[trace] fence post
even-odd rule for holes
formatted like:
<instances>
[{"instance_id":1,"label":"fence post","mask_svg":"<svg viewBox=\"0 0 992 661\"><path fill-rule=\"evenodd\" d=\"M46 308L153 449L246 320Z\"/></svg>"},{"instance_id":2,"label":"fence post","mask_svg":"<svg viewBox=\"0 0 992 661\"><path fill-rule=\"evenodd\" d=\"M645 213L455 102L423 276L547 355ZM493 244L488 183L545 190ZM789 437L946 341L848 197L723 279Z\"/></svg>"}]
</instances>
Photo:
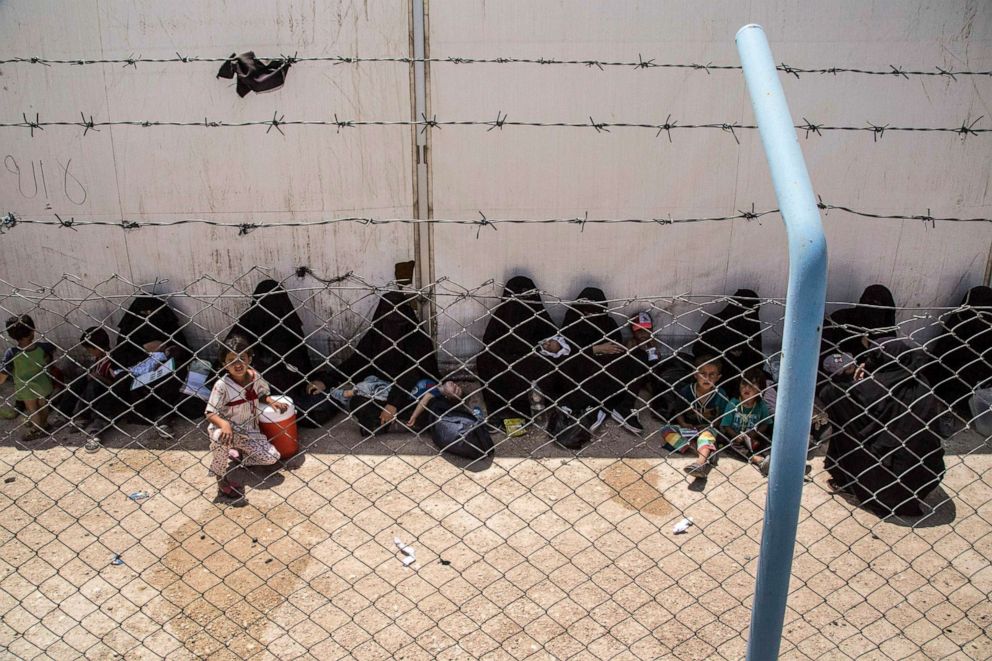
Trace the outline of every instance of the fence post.
<instances>
[{"instance_id":1,"label":"fence post","mask_svg":"<svg viewBox=\"0 0 992 661\"><path fill-rule=\"evenodd\" d=\"M778 400L772 444L771 465L748 647L748 660L776 659L779 651L791 573L813 401L826 288L827 258L826 243L813 191L798 142L797 135L765 34L760 25L746 25L737 32L736 41L747 86L788 237L789 273Z\"/></svg>"}]
</instances>

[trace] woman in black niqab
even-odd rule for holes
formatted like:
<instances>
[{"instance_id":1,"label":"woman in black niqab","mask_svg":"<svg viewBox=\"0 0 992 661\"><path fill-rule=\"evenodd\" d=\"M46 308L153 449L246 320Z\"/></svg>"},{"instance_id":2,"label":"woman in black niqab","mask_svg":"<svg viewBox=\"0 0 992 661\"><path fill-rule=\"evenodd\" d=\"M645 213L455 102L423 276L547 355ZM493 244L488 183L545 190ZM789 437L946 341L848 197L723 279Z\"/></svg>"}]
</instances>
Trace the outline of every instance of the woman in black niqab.
<instances>
[{"instance_id":1,"label":"woman in black niqab","mask_svg":"<svg viewBox=\"0 0 992 661\"><path fill-rule=\"evenodd\" d=\"M543 381L554 367L551 361L535 350L539 343L557 332L545 308L539 292L531 279L523 276L515 276L506 283L501 300L492 311L483 338L484 349L477 358L477 370L483 386L483 394L489 417L496 422L507 417L528 417L530 413L528 395L533 383L537 382L540 390L550 389Z\"/></svg>"},{"instance_id":2,"label":"woman in black niqab","mask_svg":"<svg viewBox=\"0 0 992 661\"><path fill-rule=\"evenodd\" d=\"M941 437L934 431L942 409L926 380L918 377L926 359L921 353L910 350L894 355L888 353L890 344L874 345L865 356L867 363L859 369L850 368L831 376L819 391L819 397L836 432L830 438L825 465L836 488L854 494L863 505L884 516L890 514L917 516L923 512L922 500L941 483L945 472L944 453ZM893 351L902 350L896 342Z\"/></svg>"},{"instance_id":3,"label":"woman in black niqab","mask_svg":"<svg viewBox=\"0 0 992 661\"><path fill-rule=\"evenodd\" d=\"M257 285L252 296L251 307L239 318L231 333L240 335L252 343L254 365L275 391L295 395L305 384L311 370L312 365L305 340L302 321L285 289L276 280L266 279Z\"/></svg>"},{"instance_id":4,"label":"woman in black niqab","mask_svg":"<svg viewBox=\"0 0 992 661\"><path fill-rule=\"evenodd\" d=\"M936 388L938 396L950 407L962 407L976 389L992 386L992 288L978 285L967 292L958 309L945 316L940 322L944 333L935 341L933 351L935 358L939 363L940 378L930 377Z\"/></svg>"},{"instance_id":5,"label":"woman in black niqab","mask_svg":"<svg viewBox=\"0 0 992 661\"><path fill-rule=\"evenodd\" d=\"M590 408L601 408L613 413L615 419L624 420L629 429L635 430L641 428L637 420L635 391L646 371L644 364L624 348L621 326L608 312L605 293L599 288L587 287L581 291L577 299L566 312L560 333L570 344L571 352L561 365L563 402L575 412Z\"/></svg>"},{"instance_id":6,"label":"woman in black niqab","mask_svg":"<svg viewBox=\"0 0 992 661\"><path fill-rule=\"evenodd\" d=\"M726 384L734 380L745 371L762 363L764 359L763 353L762 330L759 314L760 302L755 291L748 289L738 289L725 307L705 321L701 328L692 350L694 358L706 355L720 357L725 364L722 381Z\"/></svg>"},{"instance_id":7,"label":"woman in black niqab","mask_svg":"<svg viewBox=\"0 0 992 661\"><path fill-rule=\"evenodd\" d=\"M172 433L166 422L175 414L185 398L181 393L187 374L192 353L183 329L188 322L181 323L176 311L158 296L141 295L134 298L119 322L117 343L110 356L115 369L130 368L142 362L153 352L162 352L174 361L175 371L149 385L130 390L131 379L120 379L115 387L118 395L128 401L139 423L154 425L164 437Z\"/></svg>"},{"instance_id":8,"label":"woman in black niqab","mask_svg":"<svg viewBox=\"0 0 992 661\"><path fill-rule=\"evenodd\" d=\"M880 284L873 284L865 289L856 306L837 310L826 317L822 335L821 356L837 353L846 353L857 356L864 350L861 341L861 330L866 330L872 333L873 337L895 337L896 315L894 297L888 288Z\"/></svg>"}]
</instances>

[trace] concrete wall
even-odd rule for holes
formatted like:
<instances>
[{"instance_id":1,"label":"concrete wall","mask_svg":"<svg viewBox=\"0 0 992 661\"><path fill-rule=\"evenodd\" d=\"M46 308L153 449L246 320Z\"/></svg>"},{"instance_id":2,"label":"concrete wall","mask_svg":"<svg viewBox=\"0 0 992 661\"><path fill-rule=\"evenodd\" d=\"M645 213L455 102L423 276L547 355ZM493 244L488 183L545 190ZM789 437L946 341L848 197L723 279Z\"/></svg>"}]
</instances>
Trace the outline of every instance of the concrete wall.
<instances>
[{"instance_id":1,"label":"concrete wall","mask_svg":"<svg viewBox=\"0 0 992 661\"><path fill-rule=\"evenodd\" d=\"M219 129L113 127L83 135L80 127L50 128L31 137L26 129L2 129L5 169L0 171L0 209L25 217L154 220L194 217L234 222L307 220L346 215L410 218L414 208L411 128L288 127L284 136L263 127ZM533 57L738 63L732 35L745 22L764 24L776 58L795 66L992 69L992 6L982 0L777 2L535 2L524 0L430 0L427 48L433 57ZM430 131L431 204L436 218L519 217L697 217L776 207L757 133L690 130L672 132L672 142L645 129L514 128L448 127ZM746 285L771 298L785 295L785 235L777 215L760 220L675 226L502 226L497 230L447 226L433 228L433 272L468 287L526 272L542 287L568 297L587 284L601 285L614 298L725 293ZM237 52L406 56L410 54L409 4L392 2L258 0L157 2L9 0L0 4L0 52L47 57L224 56ZM19 121L22 114L74 121L82 109L97 119L259 120L278 112L292 118L410 119L411 73L405 64L296 64L283 90L239 99L228 81L214 79L217 64L49 67L19 64L0 66L0 121ZM134 283L168 278L159 292L207 276L229 283L258 265L284 278L302 263L327 276L352 270L376 282L390 279L394 262L415 256L414 229L407 225L256 231L243 238L230 229L59 230L21 226L0 237L2 277L9 285L50 284L65 271L92 285L116 272ZM740 72L435 63L429 72L429 110L441 119L494 119L498 110L515 120L664 122L668 115L680 123L753 122ZM991 137L889 132L876 142L870 133L825 132L802 143L816 191L827 201L868 211L990 217ZM872 281L888 283L902 306L950 305L986 276L992 226L863 219L833 211L824 217L831 249L830 300L852 300ZM992 126L992 78L913 78L810 74L782 77L793 114L821 124L951 126L985 115L979 126ZM445 349L462 357L476 350L486 311L474 301L448 308L439 328ZM358 293L343 301L323 292L310 298L308 327L333 314L335 331L346 337L361 323L356 314L341 314ZM205 330L215 331L240 309L232 299L217 298L217 308L195 315ZM73 306L47 302L53 316L41 323L81 325ZM219 296L225 288L202 280L195 288L201 296ZM113 311L106 301L84 304L94 317ZM248 292L261 276L253 273L237 283ZM34 193L34 178L44 164L46 185ZM65 283L65 295L86 296L85 288ZM324 330L317 332L313 346L325 350ZM128 291L112 281L99 292Z\"/></svg>"}]
</instances>

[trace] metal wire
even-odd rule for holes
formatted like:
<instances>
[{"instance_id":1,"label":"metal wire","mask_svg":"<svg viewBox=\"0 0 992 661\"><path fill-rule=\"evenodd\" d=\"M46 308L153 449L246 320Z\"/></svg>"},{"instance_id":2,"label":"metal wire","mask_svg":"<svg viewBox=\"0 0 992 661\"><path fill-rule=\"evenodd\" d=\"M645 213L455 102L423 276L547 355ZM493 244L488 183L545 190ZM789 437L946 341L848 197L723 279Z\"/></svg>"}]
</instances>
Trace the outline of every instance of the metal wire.
<instances>
[{"instance_id":1,"label":"metal wire","mask_svg":"<svg viewBox=\"0 0 992 661\"><path fill-rule=\"evenodd\" d=\"M654 58L646 59L639 53L636 60L615 61L595 59L575 59L500 57L482 58L457 56L422 58L398 56L369 56L365 57L336 55L303 56L296 55L258 56L261 60L280 59L294 64L306 62L340 64L382 63L478 64L527 64L545 66L582 66L604 70L608 68L632 68L637 70L657 68L701 71L708 74L713 71L741 71L740 65L705 63L656 62ZM909 69L892 64L879 68L821 67L802 68L782 63L776 69L799 79L800 74L836 75L841 74L853 74L873 76L889 76L907 79L911 77L941 77L956 81L958 76L969 77L992 76L992 70L968 70L956 71L951 68L935 66L929 69ZM138 63L220 63L230 61L230 57L206 57L183 55L177 52L175 57L147 58L140 55L123 58L72 58L52 59L35 56L0 59L0 64L26 64L83 66L105 64L116 64L136 68Z\"/></svg>"},{"instance_id":2,"label":"metal wire","mask_svg":"<svg viewBox=\"0 0 992 661\"><path fill-rule=\"evenodd\" d=\"M672 130L718 130L729 133L738 144L736 130L756 130L757 126L738 122L678 123L669 116L664 123L636 122L615 122L597 121L590 116L588 122L542 121L509 120L502 111L497 111L495 120L438 120L436 115L418 120L371 120L339 119L335 113L333 120L306 119L287 119L276 111L271 119L233 122L205 118L201 121L127 120L93 121L93 115L81 112L81 121L56 120L42 121L38 112L33 120L22 112L22 121L0 122L0 128L27 128L33 138L36 131L43 131L47 127L81 127L85 136L90 130L97 131L98 127L119 126L150 128L173 127L198 128L237 128L266 126L266 134L274 129L284 135L283 126L311 126L334 127L339 131L343 128L353 128L377 126L404 126L421 127L422 131L449 126L486 127L488 131L508 127L573 128L593 129L598 133L610 132L610 129L649 129L655 131L656 137L664 133L671 143ZM887 132L908 132L912 133L931 132L956 134L964 138L992 132L992 128L974 128L985 116L973 120L967 117L958 127L901 126L868 122L863 126L818 124L804 118L804 124L796 125L795 129L804 131L807 139L812 135L822 136L824 131L870 132L876 142Z\"/></svg>"},{"instance_id":3,"label":"metal wire","mask_svg":"<svg viewBox=\"0 0 992 661\"><path fill-rule=\"evenodd\" d=\"M254 365L275 390L289 390L302 408L306 383L322 382L324 399L340 385L360 390L370 382L329 380L355 354L360 364L415 358L411 371L427 365L410 350L423 325L409 325L379 344L361 342L383 320L381 301L433 297L433 341L444 375L461 387L450 403L488 416L494 452L484 458L460 459L438 449L432 432L447 412L410 431L405 408L386 435L363 434L361 409L337 408L317 428L300 431L303 454L267 468L231 463L225 475L246 483L244 500L216 501L206 462L221 448L206 436L203 401L164 386L216 356L232 325L253 326L245 312L280 288L251 289L273 273L256 267L231 282L207 274L185 283L139 283L116 275L98 283L70 275L48 284L0 280L0 311L33 317L39 339L52 343L65 388L49 398L49 409L63 413L52 430L39 435L23 413L0 425L0 637L12 656L254 656L264 649L276 656L474 658L491 654L702 659L742 656L764 498L760 444L744 449L716 423L716 449L688 481L685 472L698 455L665 448L687 416L709 414L695 373L721 359L719 380L732 398L737 381L768 379L762 398L772 404L783 300L749 295L627 295L591 303L593 293L521 291L521 297L541 296L555 323L544 330L573 344L570 356L549 358L532 344L532 318L498 314L504 282L464 285L446 277L413 289L347 274L328 277L303 268L278 280L291 306L273 305L264 330L300 327L294 342L273 353L269 334L256 341ZM989 410L978 374L992 371L989 355L973 351L992 327L981 304L921 309L906 300L900 308L830 303L824 355L850 351L854 364L824 368L817 414L811 424L810 477L804 494L784 654L811 657L985 656L992 647L987 625ZM183 364L145 389L130 390L133 371L108 390L115 412L92 397L93 365L79 334L100 326L121 346L127 336L153 341ZM939 431L946 473L915 516L886 514L892 487L930 457L911 455ZM136 298L154 294L175 313L175 326L156 314L148 326L115 333ZM529 350L498 363L483 356L500 350L500 338L523 339ZM283 370L303 347L312 370ZM536 400L529 377L539 355L544 363ZM652 326L633 335L630 318L648 312ZM583 318L590 312L596 329L583 352ZM406 371L385 385L394 397L406 382ZM519 421L506 426L497 415L505 403ZM672 532L685 517L693 520L684 533ZM602 407L607 419L590 432ZM623 417L631 402L637 418Z\"/></svg>"},{"instance_id":4,"label":"metal wire","mask_svg":"<svg viewBox=\"0 0 992 661\"><path fill-rule=\"evenodd\" d=\"M758 220L767 215L780 213L778 209L755 211L753 203L750 210L739 210L735 215L701 217L665 218L597 218L588 216L565 218L489 218L479 210L479 219L338 217L308 221L228 222L192 218L163 221L142 221L132 220L110 221L77 219L73 217L64 218L57 214L52 218L24 218L9 212L0 219L0 234L4 234L19 225L37 225L76 230L81 227L116 227L124 230L189 225L202 225L238 229L238 236L245 236L256 229L273 228L312 227L342 224L378 225L401 224L463 225L477 227L477 239L483 227L489 227L495 231L498 225L528 225L566 224L579 226L581 231L587 224L598 225L633 224L673 225L732 221L737 220ZM992 218L978 217L934 216L929 208L925 214L876 213L857 210L841 205L826 204L821 198L817 206L824 211L838 211L865 218L884 220L915 220L936 227L936 223L992 223Z\"/></svg>"}]
</instances>

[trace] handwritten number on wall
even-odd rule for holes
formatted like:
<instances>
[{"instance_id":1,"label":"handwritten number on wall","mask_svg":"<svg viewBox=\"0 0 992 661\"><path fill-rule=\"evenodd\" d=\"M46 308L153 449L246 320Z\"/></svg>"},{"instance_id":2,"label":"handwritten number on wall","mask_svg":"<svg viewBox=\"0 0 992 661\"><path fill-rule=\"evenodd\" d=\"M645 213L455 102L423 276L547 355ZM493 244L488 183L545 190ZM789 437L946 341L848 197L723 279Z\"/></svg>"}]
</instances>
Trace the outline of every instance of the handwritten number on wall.
<instances>
[{"instance_id":1,"label":"handwritten number on wall","mask_svg":"<svg viewBox=\"0 0 992 661\"><path fill-rule=\"evenodd\" d=\"M30 175L25 165L23 169L14 156L7 154L4 159L4 166L7 172L15 177L19 194L26 199L34 199L42 192L46 200L51 200L43 160L30 161ZM84 204L88 195L85 185L71 170L71 158L64 163L57 161L63 176L63 184L61 192L70 203L79 206Z\"/></svg>"}]
</instances>

